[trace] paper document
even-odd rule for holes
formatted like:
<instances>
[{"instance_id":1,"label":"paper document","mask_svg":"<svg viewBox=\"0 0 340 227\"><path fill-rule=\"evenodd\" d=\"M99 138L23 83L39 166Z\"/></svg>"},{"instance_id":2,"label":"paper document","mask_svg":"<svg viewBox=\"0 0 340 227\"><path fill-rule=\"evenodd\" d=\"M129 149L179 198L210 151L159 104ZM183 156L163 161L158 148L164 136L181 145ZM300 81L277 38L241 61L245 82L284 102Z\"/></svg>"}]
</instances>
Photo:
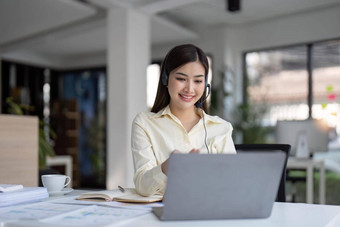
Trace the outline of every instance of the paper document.
<instances>
[{"instance_id":1,"label":"paper document","mask_svg":"<svg viewBox=\"0 0 340 227\"><path fill-rule=\"evenodd\" d=\"M340 213L334 217L325 227L336 227L340 226Z\"/></svg>"},{"instance_id":2,"label":"paper document","mask_svg":"<svg viewBox=\"0 0 340 227\"><path fill-rule=\"evenodd\" d=\"M0 184L0 192L7 192L14 191L18 190L23 189L23 185L15 184Z\"/></svg>"},{"instance_id":3,"label":"paper document","mask_svg":"<svg viewBox=\"0 0 340 227\"><path fill-rule=\"evenodd\" d=\"M40 220L40 222L53 224L56 225L65 225L65 224L73 226L95 226L112 224L116 222L124 220L137 216L149 213L148 211L138 210L123 209L108 207L98 206L95 205L91 206L87 206L82 209L79 209L68 213L53 217Z\"/></svg>"},{"instance_id":4,"label":"paper document","mask_svg":"<svg viewBox=\"0 0 340 227\"><path fill-rule=\"evenodd\" d=\"M40 203L36 203L18 206L12 206L8 207L0 208L0 220L5 221L11 220L32 219L40 219L44 218L58 215L78 209L85 207L81 205L68 205L66 206L62 204L55 204L44 202L38 202Z\"/></svg>"}]
</instances>

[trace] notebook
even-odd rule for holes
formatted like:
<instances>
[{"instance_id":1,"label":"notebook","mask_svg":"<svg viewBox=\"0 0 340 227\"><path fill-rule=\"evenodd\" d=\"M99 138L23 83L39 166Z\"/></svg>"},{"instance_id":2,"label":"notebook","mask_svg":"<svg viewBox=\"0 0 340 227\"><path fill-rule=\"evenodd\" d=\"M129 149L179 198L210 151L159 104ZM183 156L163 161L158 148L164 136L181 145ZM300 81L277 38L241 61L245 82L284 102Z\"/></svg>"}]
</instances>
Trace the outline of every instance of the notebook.
<instances>
[{"instance_id":1,"label":"notebook","mask_svg":"<svg viewBox=\"0 0 340 227\"><path fill-rule=\"evenodd\" d=\"M164 207L154 207L153 212L162 220L193 220L216 219L235 219L258 218L265 218L269 217L276 197L286 157L284 152L277 151L273 152L257 152L233 154L171 154L168 165L168 177L166 190L163 199Z\"/></svg>"}]
</instances>

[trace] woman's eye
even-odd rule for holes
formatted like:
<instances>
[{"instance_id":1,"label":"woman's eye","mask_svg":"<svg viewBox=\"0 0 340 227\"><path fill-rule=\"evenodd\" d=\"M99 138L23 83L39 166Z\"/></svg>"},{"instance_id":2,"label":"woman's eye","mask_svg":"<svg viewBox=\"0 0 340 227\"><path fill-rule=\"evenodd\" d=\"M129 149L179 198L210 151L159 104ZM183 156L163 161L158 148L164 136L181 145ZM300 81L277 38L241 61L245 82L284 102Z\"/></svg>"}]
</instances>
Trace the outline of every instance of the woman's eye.
<instances>
[{"instance_id":1,"label":"woman's eye","mask_svg":"<svg viewBox=\"0 0 340 227\"><path fill-rule=\"evenodd\" d=\"M204 81L200 80L196 80L195 83L202 83Z\"/></svg>"},{"instance_id":2,"label":"woman's eye","mask_svg":"<svg viewBox=\"0 0 340 227\"><path fill-rule=\"evenodd\" d=\"M179 81L185 81L185 79L183 78L175 78Z\"/></svg>"}]
</instances>

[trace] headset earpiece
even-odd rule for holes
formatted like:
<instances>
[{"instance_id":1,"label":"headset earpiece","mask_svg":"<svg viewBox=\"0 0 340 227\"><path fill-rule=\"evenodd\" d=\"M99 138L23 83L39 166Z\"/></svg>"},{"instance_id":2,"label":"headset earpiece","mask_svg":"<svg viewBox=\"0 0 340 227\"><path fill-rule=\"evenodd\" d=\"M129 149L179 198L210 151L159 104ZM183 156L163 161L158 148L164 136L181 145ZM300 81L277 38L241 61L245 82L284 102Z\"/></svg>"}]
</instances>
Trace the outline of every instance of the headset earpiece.
<instances>
[{"instance_id":1,"label":"headset earpiece","mask_svg":"<svg viewBox=\"0 0 340 227\"><path fill-rule=\"evenodd\" d=\"M174 48L170 50L165 57L163 62L162 65L161 80L162 84L165 86L169 85L168 84L169 75L168 74L166 71L166 69L168 57L175 48Z\"/></svg>"},{"instance_id":2,"label":"headset earpiece","mask_svg":"<svg viewBox=\"0 0 340 227\"><path fill-rule=\"evenodd\" d=\"M162 70L165 72L162 72L161 77L162 83L165 87L166 86L168 85L168 76L166 72L164 71L166 70Z\"/></svg>"},{"instance_id":3,"label":"headset earpiece","mask_svg":"<svg viewBox=\"0 0 340 227\"><path fill-rule=\"evenodd\" d=\"M161 77L161 81L164 86L167 86L168 84L168 75L166 71L166 57L163 63Z\"/></svg>"},{"instance_id":4,"label":"headset earpiece","mask_svg":"<svg viewBox=\"0 0 340 227\"><path fill-rule=\"evenodd\" d=\"M204 103L210 94L211 90L210 84L207 83L207 78L205 81L205 92L208 88L208 93L205 98L201 97L195 104L195 107L198 108L202 108L203 103Z\"/></svg>"}]
</instances>

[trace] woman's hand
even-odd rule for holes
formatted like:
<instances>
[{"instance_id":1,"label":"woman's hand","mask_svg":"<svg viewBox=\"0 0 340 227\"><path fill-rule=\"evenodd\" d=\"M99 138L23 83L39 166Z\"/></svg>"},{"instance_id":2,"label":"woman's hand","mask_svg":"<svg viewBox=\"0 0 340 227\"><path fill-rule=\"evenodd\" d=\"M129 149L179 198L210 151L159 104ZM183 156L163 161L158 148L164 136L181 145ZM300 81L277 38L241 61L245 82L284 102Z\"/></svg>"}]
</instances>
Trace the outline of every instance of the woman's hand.
<instances>
[{"instance_id":1,"label":"woman's hand","mask_svg":"<svg viewBox=\"0 0 340 227\"><path fill-rule=\"evenodd\" d=\"M200 153L200 150L198 149L193 149L188 153Z\"/></svg>"},{"instance_id":2,"label":"woman's hand","mask_svg":"<svg viewBox=\"0 0 340 227\"><path fill-rule=\"evenodd\" d=\"M164 174L167 175L167 168L168 160L170 159L168 159L161 164L161 169ZM189 153L198 153L201 151L198 149L192 149ZM182 153L177 150L175 150L171 153Z\"/></svg>"}]
</instances>

